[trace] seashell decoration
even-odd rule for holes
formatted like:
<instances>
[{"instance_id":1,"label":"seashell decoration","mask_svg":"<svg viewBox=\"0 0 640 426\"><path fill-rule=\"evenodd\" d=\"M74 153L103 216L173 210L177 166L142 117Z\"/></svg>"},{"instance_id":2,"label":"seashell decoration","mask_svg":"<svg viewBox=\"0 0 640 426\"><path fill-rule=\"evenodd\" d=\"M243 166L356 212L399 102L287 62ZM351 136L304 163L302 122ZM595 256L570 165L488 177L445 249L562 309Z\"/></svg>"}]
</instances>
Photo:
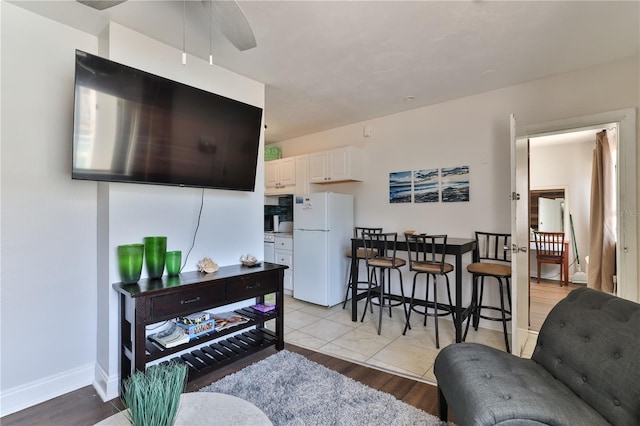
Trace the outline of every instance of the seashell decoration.
<instances>
[{"instance_id":1,"label":"seashell decoration","mask_svg":"<svg viewBox=\"0 0 640 426\"><path fill-rule=\"evenodd\" d=\"M218 271L219 267L219 265L212 261L212 259L206 257L199 261L197 265L198 269L199 272L208 273L212 273Z\"/></svg>"},{"instance_id":2,"label":"seashell decoration","mask_svg":"<svg viewBox=\"0 0 640 426\"><path fill-rule=\"evenodd\" d=\"M246 266L250 266L255 264L257 262L257 258L255 256L248 254L244 255L243 254L240 258L241 263Z\"/></svg>"}]
</instances>

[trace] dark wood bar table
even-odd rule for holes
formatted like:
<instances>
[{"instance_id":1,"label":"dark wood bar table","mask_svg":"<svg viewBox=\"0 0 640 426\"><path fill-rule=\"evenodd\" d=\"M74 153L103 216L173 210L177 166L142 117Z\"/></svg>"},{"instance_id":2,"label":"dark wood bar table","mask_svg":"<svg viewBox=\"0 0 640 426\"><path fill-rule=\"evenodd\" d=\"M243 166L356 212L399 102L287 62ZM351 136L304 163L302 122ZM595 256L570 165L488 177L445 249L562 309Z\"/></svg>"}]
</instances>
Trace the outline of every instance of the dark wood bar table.
<instances>
[{"instance_id":1,"label":"dark wood bar table","mask_svg":"<svg viewBox=\"0 0 640 426\"><path fill-rule=\"evenodd\" d=\"M455 256L455 289L454 324L456 333L456 343L462 342L462 326L469 313L467 307L462 307L462 274L463 270L462 261L464 253L469 253L476 249L476 241L472 238L461 238L451 237L447 239L447 254ZM357 238L352 238L352 253L351 260L352 264L351 268L352 274L351 279L354 283L358 282L359 271L357 265L357 251L359 247L363 247L363 243L361 239ZM351 303L352 311L352 321L356 322L358 317L357 306L357 302L366 296L366 292L360 294L352 294L352 299ZM397 242L396 249L400 251L407 251L408 249L406 240L400 238Z\"/></svg>"}]
</instances>

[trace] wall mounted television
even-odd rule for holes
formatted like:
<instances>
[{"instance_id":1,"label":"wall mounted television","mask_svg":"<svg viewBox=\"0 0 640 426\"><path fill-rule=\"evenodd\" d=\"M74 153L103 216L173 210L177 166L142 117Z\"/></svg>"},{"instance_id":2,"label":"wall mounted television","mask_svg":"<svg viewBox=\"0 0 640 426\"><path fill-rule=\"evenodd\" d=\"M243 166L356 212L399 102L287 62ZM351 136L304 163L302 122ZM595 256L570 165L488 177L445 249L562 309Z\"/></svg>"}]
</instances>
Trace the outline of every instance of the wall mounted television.
<instances>
[{"instance_id":1,"label":"wall mounted television","mask_svg":"<svg viewBox=\"0 0 640 426\"><path fill-rule=\"evenodd\" d=\"M184 186L249 191L254 191L262 117L262 109L117 63L76 49L73 147L72 152L72 179Z\"/></svg>"}]
</instances>

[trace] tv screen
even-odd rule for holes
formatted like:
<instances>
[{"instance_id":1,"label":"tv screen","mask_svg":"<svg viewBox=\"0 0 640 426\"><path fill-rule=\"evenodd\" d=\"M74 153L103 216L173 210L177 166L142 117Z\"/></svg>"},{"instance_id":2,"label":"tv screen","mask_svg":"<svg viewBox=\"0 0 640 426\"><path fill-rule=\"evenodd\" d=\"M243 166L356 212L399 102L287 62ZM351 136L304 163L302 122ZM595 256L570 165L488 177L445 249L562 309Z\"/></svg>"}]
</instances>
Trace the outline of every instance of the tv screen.
<instances>
[{"instance_id":1,"label":"tv screen","mask_svg":"<svg viewBox=\"0 0 640 426\"><path fill-rule=\"evenodd\" d=\"M75 88L72 179L171 185L250 191L254 191L262 115L262 109L117 63L94 55L77 50L75 68Z\"/></svg>"}]
</instances>

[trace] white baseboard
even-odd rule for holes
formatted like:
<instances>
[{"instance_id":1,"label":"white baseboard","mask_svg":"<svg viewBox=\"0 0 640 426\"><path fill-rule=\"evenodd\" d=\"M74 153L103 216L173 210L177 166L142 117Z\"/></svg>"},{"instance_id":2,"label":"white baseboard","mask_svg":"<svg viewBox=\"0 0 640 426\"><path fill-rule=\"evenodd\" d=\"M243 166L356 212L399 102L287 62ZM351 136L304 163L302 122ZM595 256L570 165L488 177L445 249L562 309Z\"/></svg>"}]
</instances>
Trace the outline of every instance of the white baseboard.
<instances>
[{"instance_id":1,"label":"white baseboard","mask_svg":"<svg viewBox=\"0 0 640 426\"><path fill-rule=\"evenodd\" d=\"M522 356L529 334L529 329L517 328L517 342L513 346L512 353L518 356Z\"/></svg>"},{"instance_id":2,"label":"white baseboard","mask_svg":"<svg viewBox=\"0 0 640 426\"><path fill-rule=\"evenodd\" d=\"M100 365L96 364L95 369L95 378L93 385L96 391L103 401L108 401L119 396L120 375L108 376L105 372Z\"/></svg>"},{"instance_id":3,"label":"white baseboard","mask_svg":"<svg viewBox=\"0 0 640 426\"><path fill-rule=\"evenodd\" d=\"M519 355L520 357L527 358L531 358L536 346L539 332L529 330L526 337L526 341Z\"/></svg>"},{"instance_id":4,"label":"white baseboard","mask_svg":"<svg viewBox=\"0 0 640 426\"><path fill-rule=\"evenodd\" d=\"M87 365L63 372L49 377L12 388L2 392L0 396L0 417L8 415L51 399L86 386L91 385L94 379L94 364L87 364Z\"/></svg>"}]
</instances>

